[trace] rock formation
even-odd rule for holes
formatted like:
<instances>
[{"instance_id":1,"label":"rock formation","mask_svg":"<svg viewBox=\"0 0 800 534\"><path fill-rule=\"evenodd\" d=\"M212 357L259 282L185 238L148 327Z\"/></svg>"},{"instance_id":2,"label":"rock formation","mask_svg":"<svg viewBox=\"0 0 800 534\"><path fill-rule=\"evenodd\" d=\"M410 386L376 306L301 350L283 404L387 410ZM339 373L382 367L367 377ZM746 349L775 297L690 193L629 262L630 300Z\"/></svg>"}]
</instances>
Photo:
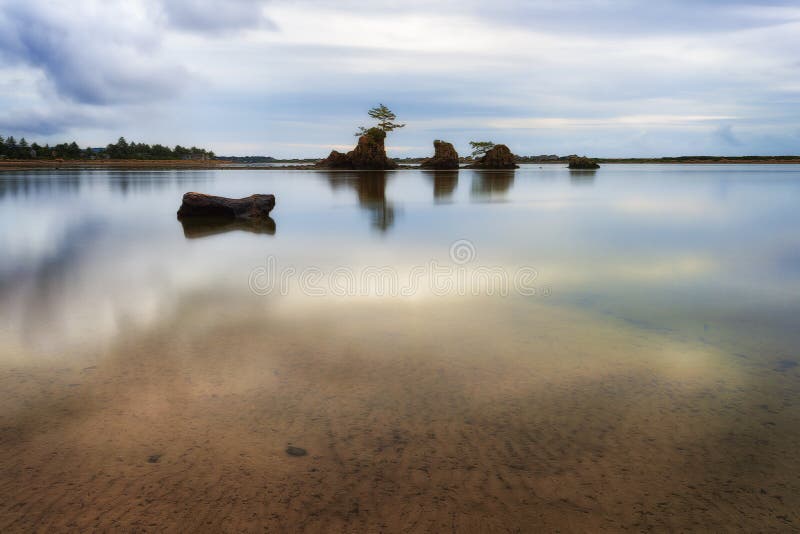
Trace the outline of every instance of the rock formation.
<instances>
[{"instance_id":1,"label":"rock formation","mask_svg":"<svg viewBox=\"0 0 800 534\"><path fill-rule=\"evenodd\" d=\"M451 143L439 140L433 141L434 149L434 156L423 161L420 165L421 168L426 169L440 170L459 169L459 156Z\"/></svg>"},{"instance_id":2,"label":"rock formation","mask_svg":"<svg viewBox=\"0 0 800 534\"><path fill-rule=\"evenodd\" d=\"M518 168L514 156L506 145L500 144L490 149L485 155L472 164L467 168L486 169L513 169Z\"/></svg>"},{"instance_id":3,"label":"rock formation","mask_svg":"<svg viewBox=\"0 0 800 534\"><path fill-rule=\"evenodd\" d=\"M184 194L182 203L177 213L179 219L190 217L224 218L233 219L251 219L267 217L275 205L275 196L270 194L255 194L245 198L236 199L214 196L193 192Z\"/></svg>"},{"instance_id":4,"label":"rock formation","mask_svg":"<svg viewBox=\"0 0 800 534\"><path fill-rule=\"evenodd\" d=\"M315 165L319 167L331 169L353 169L349 155L353 153L346 154L333 150L328 157L322 160Z\"/></svg>"},{"instance_id":5,"label":"rock formation","mask_svg":"<svg viewBox=\"0 0 800 534\"><path fill-rule=\"evenodd\" d=\"M570 156L568 160L568 168L578 170L591 170L600 168L599 164L594 160L586 157Z\"/></svg>"},{"instance_id":6,"label":"rock formation","mask_svg":"<svg viewBox=\"0 0 800 534\"><path fill-rule=\"evenodd\" d=\"M387 170L396 168L397 164L386 156L384 141L386 133L378 128L372 128L359 138L358 143L354 150L344 154L334 150L327 158L317 163L316 167L331 169L372 170Z\"/></svg>"}]
</instances>

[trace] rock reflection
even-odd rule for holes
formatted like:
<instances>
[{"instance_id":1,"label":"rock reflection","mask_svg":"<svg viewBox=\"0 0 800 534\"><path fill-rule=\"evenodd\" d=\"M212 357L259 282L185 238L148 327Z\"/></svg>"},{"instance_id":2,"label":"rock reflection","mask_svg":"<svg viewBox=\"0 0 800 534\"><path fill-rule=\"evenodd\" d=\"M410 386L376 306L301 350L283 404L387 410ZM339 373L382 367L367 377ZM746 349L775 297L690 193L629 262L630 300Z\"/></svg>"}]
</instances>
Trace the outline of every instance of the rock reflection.
<instances>
[{"instance_id":1,"label":"rock reflection","mask_svg":"<svg viewBox=\"0 0 800 534\"><path fill-rule=\"evenodd\" d=\"M332 189L350 188L356 191L358 197L359 205L370 212L372 227L381 232L385 232L394 225L395 212L394 207L386 198L386 186L391 175L392 171L326 171L324 173Z\"/></svg>"},{"instance_id":2,"label":"rock reflection","mask_svg":"<svg viewBox=\"0 0 800 534\"><path fill-rule=\"evenodd\" d=\"M190 217L180 220L184 232L184 236L188 239L202 238L222 234L233 231L243 231L258 234L275 235L276 231L276 222L270 217L247 220L218 217Z\"/></svg>"},{"instance_id":3,"label":"rock reflection","mask_svg":"<svg viewBox=\"0 0 800 534\"><path fill-rule=\"evenodd\" d=\"M437 203L446 202L450 202L454 192L458 184L458 170L446 171L448 170L438 170L434 171L423 171L426 176L433 181L433 190L434 198Z\"/></svg>"},{"instance_id":4,"label":"rock reflection","mask_svg":"<svg viewBox=\"0 0 800 534\"><path fill-rule=\"evenodd\" d=\"M504 200L508 192L514 184L515 174L515 170L498 170L494 171L482 170L476 170L473 175L471 187L471 198L475 201L482 201L487 202Z\"/></svg>"},{"instance_id":5,"label":"rock reflection","mask_svg":"<svg viewBox=\"0 0 800 534\"><path fill-rule=\"evenodd\" d=\"M572 185L583 186L589 185L589 186L593 185L596 177L596 169L582 170L570 169L570 181Z\"/></svg>"}]
</instances>

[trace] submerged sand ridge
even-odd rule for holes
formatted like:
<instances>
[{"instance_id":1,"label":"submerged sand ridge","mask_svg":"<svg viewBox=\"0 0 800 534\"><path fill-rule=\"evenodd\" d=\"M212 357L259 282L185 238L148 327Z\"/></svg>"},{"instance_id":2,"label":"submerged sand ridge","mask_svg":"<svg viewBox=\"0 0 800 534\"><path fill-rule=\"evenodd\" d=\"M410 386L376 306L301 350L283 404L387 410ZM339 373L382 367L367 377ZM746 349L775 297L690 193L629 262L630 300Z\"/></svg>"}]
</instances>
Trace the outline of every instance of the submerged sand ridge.
<instances>
[{"instance_id":1,"label":"submerged sand ridge","mask_svg":"<svg viewBox=\"0 0 800 534\"><path fill-rule=\"evenodd\" d=\"M0 471L0 527L5 531L77 529L231 531L525 531L533 528L552 531L685 530L788 530L799 524L800 467L794 451L800 439L796 368L777 372L772 365L757 365L700 342L684 340L549 303L478 298L423 302L365 301L348 305L317 298L296 309L268 306L261 300L229 302L217 294L202 306L190 298L159 325L122 335L108 351L25 365L22 357L1 368ZM307 456L288 456L288 445L305 448Z\"/></svg>"}]
</instances>

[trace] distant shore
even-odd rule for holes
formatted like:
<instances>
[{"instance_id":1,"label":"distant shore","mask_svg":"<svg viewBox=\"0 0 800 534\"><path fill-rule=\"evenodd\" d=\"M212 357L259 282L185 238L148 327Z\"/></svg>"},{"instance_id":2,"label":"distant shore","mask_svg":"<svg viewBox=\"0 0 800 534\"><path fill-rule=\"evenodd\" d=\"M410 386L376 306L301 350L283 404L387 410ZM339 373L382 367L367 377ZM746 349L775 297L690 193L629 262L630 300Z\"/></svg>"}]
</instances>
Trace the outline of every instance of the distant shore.
<instances>
[{"instance_id":1,"label":"distant shore","mask_svg":"<svg viewBox=\"0 0 800 534\"><path fill-rule=\"evenodd\" d=\"M697 156L683 156L681 157L647 158L594 158L598 163L617 164L700 164L800 164L800 156L757 156L735 157Z\"/></svg>"},{"instance_id":2,"label":"distant shore","mask_svg":"<svg viewBox=\"0 0 800 534\"><path fill-rule=\"evenodd\" d=\"M150 169L154 170L175 169L216 169L230 162L219 160L126 160L122 159L96 160L44 160L33 159L29 160L0 160L0 170L56 169Z\"/></svg>"},{"instance_id":3,"label":"distant shore","mask_svg":"<svg viewBox=\"0 0 800 534\"><path fill-rule=\"evenodd\" d=\"M42 169L77 169L152 170L193 170L216 169L272 170L310 170L315 168L313 163L304 164L277 160L268 164L242 164L224 160L120 160L0 160L0 171L8 171ZM698 157L662 158L628 158L624 159L596 158L600 164L664 164L668 165L681 164L800 164L800 156L769 157L719 158L698 156ZM531 161L521 157L518 163L536 165L566 165L565 161ZM410 159L399 159L400 168L415 168L415 161Z\"/></svg>"}]
</instances>

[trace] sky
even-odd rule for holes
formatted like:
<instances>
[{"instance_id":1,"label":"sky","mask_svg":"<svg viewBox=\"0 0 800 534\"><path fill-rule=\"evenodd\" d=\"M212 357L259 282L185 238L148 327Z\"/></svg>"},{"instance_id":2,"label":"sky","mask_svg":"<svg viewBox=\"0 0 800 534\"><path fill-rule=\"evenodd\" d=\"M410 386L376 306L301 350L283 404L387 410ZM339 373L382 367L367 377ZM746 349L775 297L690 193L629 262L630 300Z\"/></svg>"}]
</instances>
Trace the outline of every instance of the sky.
<instances>
[{"instance_id":1,"label":"sky","mask_svg":"<svg viewBox=\"0 0 800 534\"><path fill-rule=\"evenodd\" d=\"M434 139L450 140L465 155L470 139L506 143L516 154L584 154L600 157L639 157L701 154L746 155L800 154L800 3L793 1L711 0L618 0L440 1L193 0L0 0L0 133L42 143L75 140L82 146L103 146L121 136L133 141L207 147L222 155L271 155L277 157L318 157L353 146L357 127L370 124L366 111L378 103L387 104L407 126L386 139L390 156L428 156Z\"/></svg>"}]
</instances>

